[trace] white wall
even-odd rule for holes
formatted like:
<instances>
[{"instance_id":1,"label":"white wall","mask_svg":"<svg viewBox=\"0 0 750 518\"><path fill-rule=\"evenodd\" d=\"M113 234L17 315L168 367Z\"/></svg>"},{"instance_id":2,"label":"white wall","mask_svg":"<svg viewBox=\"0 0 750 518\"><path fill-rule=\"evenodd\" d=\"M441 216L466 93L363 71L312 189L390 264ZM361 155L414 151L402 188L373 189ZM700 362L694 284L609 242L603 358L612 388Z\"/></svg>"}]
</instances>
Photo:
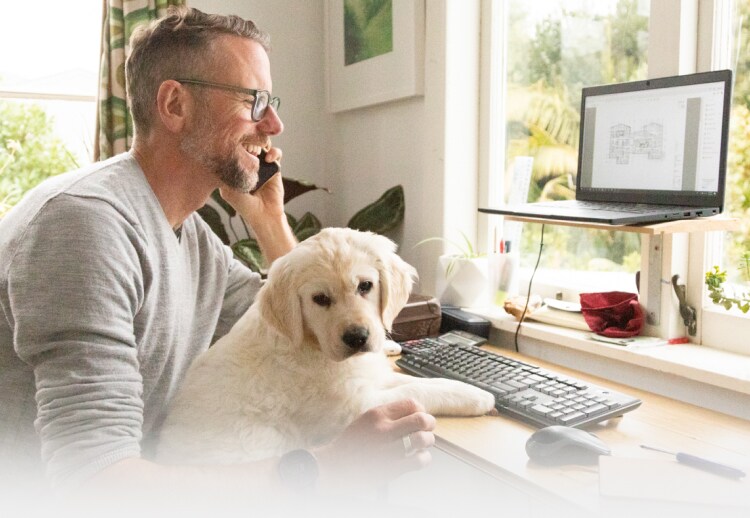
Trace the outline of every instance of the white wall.
<instances>
[{"instance_id":1,"label":"white wall","mask_svg":"<svg viewBox=\"0 0 750 518\"><path fill-rule=\"evenodd\" d=\"M325 110L325 89L323 73L324 60L323 17L323 0L190 0L189 5L205 12L236 15L252 20L271 35L271 64L273 84L273 93L281 98L280 115L285 126L284 133L273 142L284 151L283 174L324 186L333 187L326 150L333 119ZM287 208L290 213L298 217L308 210L320 218L324 224L330 224L338 201L323 192L310 192L291 202Z\"/></svg>"},{"instance_id":2,"label":"white wall","mask_svg":"<svg viewBox=\"0 0 750 518\"><path fill-rule=\"evenodd\" d=\"M273 49L271 57L274 92L282 98L281 116L286 128L284 134L274 141L284 150L283 174L331 187L332 195L309 193L289 204L288 211L297 216L310 209L326 226L342 226L359 209L378 198L386 189L398 184L404 185L406 201L406 215L403 229L391 236L399 243L401 255L418 269L421 278L420 293L433 293L436 261L443 248L435 242L414 248L415 244L426 237L441 236L455 238L460 230L473 238L476 226L477 111L479 46L479 0L425 0L425 92L422 96L336 114L328 113L325 106L325 83L324 0L191 0L190 5L204 11L238 15L251 19L271 34Z\"/></svg>"}]
</instances>

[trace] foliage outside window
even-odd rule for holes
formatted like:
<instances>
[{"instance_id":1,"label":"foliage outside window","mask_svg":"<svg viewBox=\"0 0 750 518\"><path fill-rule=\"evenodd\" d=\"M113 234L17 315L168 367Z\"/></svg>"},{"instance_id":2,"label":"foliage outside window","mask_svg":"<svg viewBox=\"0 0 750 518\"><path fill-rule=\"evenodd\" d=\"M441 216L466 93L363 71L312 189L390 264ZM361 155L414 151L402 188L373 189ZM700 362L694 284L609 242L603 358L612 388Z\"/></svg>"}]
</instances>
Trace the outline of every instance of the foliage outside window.
<instances>
[{"instance_id":1,"label":"foliage outside window","mask_svg":"<svg viewBox=\"0 0 750 518\"><path fill-rule=\"evenodd\" d=\"M0 65L0 218L28 191L44 179L89 164L94 134L102 2L61 2L57 0L39 0L35 2L5 2L0 20L0 46L4 49ZM40 44L40 34L53 44ZM33 20L33 31L29 26L28 20Z\"/></svg>"},{"instance_id":2,"label":"foliage outside window","mask_svg":"<svg viewBox=\"0 0 750 518\"><path fill-rule=\"evenodd\" d=\"M750 251L750 52L748 48L750 41L748 16L750 18L750 2L738 2L736 17L738 22L742 22L734 58L735 72L730 127L730 134L727 167L727 212L740 220L740 230L727 234L725 260L730 280L739 281L744 280L741 267L744 263L741 259L746 251Z\"/></svg>"},{"instance_id":3,"label":"foliage outside window","mask_svg":"<svg viewBox=\"0 0 750 518\"><path fill-rule=\"evenodd\" d=\"M583 86L638 80L646 77L647 66L648 2L633 0L568 1L564 2L511 0L508 4L506 83L506 178L511 178L515 157L530 156L534 158L528 201L571 199L575 196L580 115L580 94ZM545 231L545 253L542 257L542 267L562 269L635 272L640 266L640 237L637 233L558 227L551 227ZM521 246L522 264L533 265L538 251L540 225L526 223Z\"/></svg>"},{"instance_id":4,"label":"foliage outside window","mask_svg":"<svg viewBox=\"0 0 750 518\"><path fill-rule=\"evenodd\" d=\"M43 109L36 105L0 100L0 218L19 201L24 194L44 179L77 167L77 161L58 136L53 133L51 117L45 113Z\"/></svg>"},{"instance_id":5,"label":"foliage outside window","mask_svg":"<svg viewBox=\"0 0 750 518\"><path fill-rule=\"evenodd\" d=\"M730 134L727 163L727 213L739 220L739 230L725 234L723 256L721 260L722 266L716 265L705 274L705 282L709 297L713 303L728 310L735 308L747 314L750 309L750 276L748 269L750 258L750 53L747 48L750 43L749 29L750 3L739 1L736 5L735 20L736 47L733 52L734 82L730 126Z\"/></svg>"}]
</instances>

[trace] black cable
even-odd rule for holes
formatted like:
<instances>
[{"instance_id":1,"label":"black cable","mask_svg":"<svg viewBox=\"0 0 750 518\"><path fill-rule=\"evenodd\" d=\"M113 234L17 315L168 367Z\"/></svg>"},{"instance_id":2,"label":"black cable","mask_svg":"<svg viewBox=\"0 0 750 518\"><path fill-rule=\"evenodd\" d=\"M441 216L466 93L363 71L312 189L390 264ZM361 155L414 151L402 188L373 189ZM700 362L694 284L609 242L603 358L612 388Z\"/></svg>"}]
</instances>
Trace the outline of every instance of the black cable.
<instances>
[{"instance_id":1,"label":"black cable","mask_svg":"<svg viewBox=\"0 0 750 518\"><path fill-rule=\"evenodd\" d=\"M534 277L539 265L544 244L544 234L545 224L542 224L541 229L541 233L539 249L537 260L529 281L526 302L515 332L514 341L515 351L519 352L518 338L522 322L527 312Z\"/></svg>"}]
</instances>

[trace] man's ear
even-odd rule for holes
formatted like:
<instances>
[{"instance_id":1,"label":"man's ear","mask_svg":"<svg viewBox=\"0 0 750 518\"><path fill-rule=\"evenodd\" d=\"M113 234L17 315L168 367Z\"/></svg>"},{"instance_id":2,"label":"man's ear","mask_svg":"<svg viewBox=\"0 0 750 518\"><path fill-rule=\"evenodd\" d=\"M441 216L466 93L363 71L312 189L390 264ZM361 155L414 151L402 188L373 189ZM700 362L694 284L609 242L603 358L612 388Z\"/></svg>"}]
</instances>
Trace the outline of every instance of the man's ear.
<instances>
[{"instance_id":1,"label":"man's ear","mask_svg":"<svg viewBox=\"0 0 750 518\"><path fill-rule=\"evenodd\" d=\"M269 272L267 281L258 294L258 300L260 315L277 333L285 337L293 345L300 346L303 338L303 327L302 310L297 287L293 284L291 272L283 257L276 260Z\"/></svg>"},{"instance_id":2,"label":"man's ear","mask_svg":"<svg viewBox=\"0 0 750 518\"><path fill-rule=\"evenodd\" d=\"M371 237L377 248L379 257L378 266L380 281L380 295L381 319L386 330L390 332L394 320L407 301L417 275L416 269L401 259L395 252L395 246L393 242L382 236L376 235Z\"/></svg>"},{"instance_id":3,"label":"man's ear","mask_svg":"<svg viewBox=\"0 0 750 518\"><path fill-rule=\"evenodd\" d=\"M185 87L175 80L166 80L160 84L156 99L157 115L164 127L171 132L176 133L180 132L185 125L189 110L193 109L194 104Z\"/></svg>"}]
</instances>

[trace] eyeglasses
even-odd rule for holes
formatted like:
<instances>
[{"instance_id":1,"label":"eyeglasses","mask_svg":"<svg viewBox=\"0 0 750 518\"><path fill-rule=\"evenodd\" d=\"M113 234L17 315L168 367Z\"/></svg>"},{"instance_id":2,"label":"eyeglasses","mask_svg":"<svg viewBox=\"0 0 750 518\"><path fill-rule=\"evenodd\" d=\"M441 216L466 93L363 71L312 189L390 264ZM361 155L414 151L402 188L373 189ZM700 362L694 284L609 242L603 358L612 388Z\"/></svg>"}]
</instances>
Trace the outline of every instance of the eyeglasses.
<instances>
[{"instance_id":1,"label":"eyeglasses","mask_svg":"<svg viewBox=\"0 0 750 518\"><path fill-rule=\"evenodd\" d=\"M262 120L266 113L268 106L272 106L278 112L280 105L280 98L271 96L271 93L265 90L250 89L229 85L199 80L187 79L176 79L174 80L182 84L196 85L249 95L253 97L251 116L253 121L258 122Z\"/></svg>"}]
</instances>

